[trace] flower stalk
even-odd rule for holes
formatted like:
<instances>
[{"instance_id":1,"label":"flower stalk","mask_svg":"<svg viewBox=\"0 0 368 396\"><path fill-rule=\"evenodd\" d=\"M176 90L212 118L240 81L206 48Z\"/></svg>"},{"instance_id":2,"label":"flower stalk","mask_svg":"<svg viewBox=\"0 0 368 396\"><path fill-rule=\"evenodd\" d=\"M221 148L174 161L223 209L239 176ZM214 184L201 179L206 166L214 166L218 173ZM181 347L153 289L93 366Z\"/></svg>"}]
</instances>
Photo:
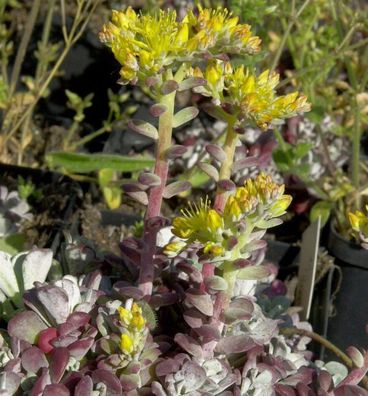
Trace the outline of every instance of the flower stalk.
<instances>
[{"instance_id":1,"label":"flower stalk","mask_svg":"<svg viewBox=\"0 0 368 396\"><path fill-rule=\"evenodd\" d=\"M238 136L234 129L234 123L229 123L227 129L224 145L223 147L226 157L225 161L222 164L219 173L219 180L225 180L230 179L232 167L234 161L234 157ZM223 191L218 187L214 204L215 209L220 212L222 212L225 206L226 200L229 194L225 191Z\"/></svg>"}]
</instances>

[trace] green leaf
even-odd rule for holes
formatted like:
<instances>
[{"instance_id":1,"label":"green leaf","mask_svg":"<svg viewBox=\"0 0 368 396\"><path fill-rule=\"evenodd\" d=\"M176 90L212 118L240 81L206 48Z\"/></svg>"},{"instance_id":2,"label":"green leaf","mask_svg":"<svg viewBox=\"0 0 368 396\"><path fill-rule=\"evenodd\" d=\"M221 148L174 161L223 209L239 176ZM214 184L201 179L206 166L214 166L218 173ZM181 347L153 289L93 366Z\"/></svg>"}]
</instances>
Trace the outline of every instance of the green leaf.
<instances>
[{"instance_id":1,"label":"green leaf","mask_svg":"<svg viewBox=\"0 0 368 396\"><path fill-rule=\"evenodd\" d=\"M140 171L144 169L153 167L154 163L153 159L145 157L133 158L126 156L103 154L92 154L60 152L54 152L46 155L46 161L51 168L64 168L68 171L75 173L88 173L90 172L108 168L116 171L125 172L131 172Z\"/></svg>"},{"instance_id":2,"label":"green leaf","mask_svg":"<svg viewBox=\"0 0 368 396\"><path fill-rule=\"evenodd\" d=\"M287 172L289 171L292 164L292 162L290 158L289 151L286 151L278 149L279 150L275 150L273 154L273 158L276 164L278 169L283 172Z\"/></svg>"},{"instance_id":3,"label":"green leaf","mask_svg":"<svg viewBox=\"0 0 368 396\"><path fill-rule=\"evenodd\" d=\"M305 142L307 143L298 143L294 149L294 155L296 159L301 159L306 156L313 146L313 144L309 143Z\"/></svg>"},{"instance_id":4,"label":"green leaf","mask_svg":"<svg viewBox=\"0 0 368 396\"><path fill-rule=\"evenodd\" d=\"M173 124L173 128L175 128L179 127L195 118L198 114L199 112L198 108L191 106L183 109L178 112L174 115Z\"/></svg>"},{"instance_id":5,"label":"green leaf","mask_svg":"<svg viewBox=\"0 0 368 396\"><path fill-rule=\"evenodd\" d=\"M159 136L157 128L151 124L143 120L136 119L134 120L130 120L128 124L129 128L136 132L153 139L153 140L157 140Z\"/></svg>"},{"instance_id":6,"label":"green leaf","mask_svg":"<svg viewBox=\"0 0 368 396\"><path fill-rule=\"evenodd\" d=\"M1 238L0 239L0 250L10 254L14 255L18 253L23 250L23 247L26 241L26 237L22 234L14 234Z\"/></svg>"},{"instance_id":7,"label":"green leaf","mask_svg":"<svg viewBox=\"0 0 368 396\"><path fill-rule=\"evenodd\" d=\"M323 227L327 222L329 218L334 205L330 202L326 201L318 201L312 208L310 212L310 221L313 222L317 220L320 215L321 218L321 227Z\"/></svg>"}]
</instances>

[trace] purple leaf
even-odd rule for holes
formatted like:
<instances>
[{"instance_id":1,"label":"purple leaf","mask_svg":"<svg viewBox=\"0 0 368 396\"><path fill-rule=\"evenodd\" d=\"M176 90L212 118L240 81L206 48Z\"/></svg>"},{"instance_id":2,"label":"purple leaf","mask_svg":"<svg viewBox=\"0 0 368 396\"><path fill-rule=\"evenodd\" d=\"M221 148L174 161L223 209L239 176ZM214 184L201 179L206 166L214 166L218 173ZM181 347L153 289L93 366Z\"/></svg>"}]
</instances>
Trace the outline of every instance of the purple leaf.
<instances>
[{"instance_id":1,"label":"purple leaf","mask_svg":"<svg viewBox=\"0 0 368 396\"><path fill-rule=\"evenodd\" d=\"M69 299L67 294L64 290L56 286L48 285L36 289L36 295L44 310L52 321L52 323L60 324L65 323L69 315Z\"/></svg>"},{"instance_id":2,"label":"purple leaf","mask_svg":"<svg viewBox=\"0 0 368 396\"><path fill-rule=\"evenodd\" d=\"M158 176L152 173L148 172L141 172L138 178L138 182L146 186L152 187L155 186L160 186L161 184L161 178Z\"/></svg>"},{"instance_id":3,"label":"purple leaf","mask_svg":"<svg viewBox=\"0 0 368 396\"><path fill-rule=\"evenodd\" d=\"M52 359L51 360L49 369L51 381L53 383L58 383L61 379L63 376L67 366L69 359L70 354L67 348L55 348L52 355Z\"/></svg>"},{"instance_id":4,"label":"purple leaf","mask_svg":"<svg viewBox=\"0 0 368 396\"><path fill-rule=\"evenodd\" d=\"M180 145L172 145L166 152L166 158L170 159L174 159L182 156L187 152L188 148L184 146Z\"/></svg>"},{"instance_id":5,"label":"purple leaf","mask_svg":"<svg viewBox=\"0 0 368 396\"><path fill-rule=\"evenodd\" d=\"M237 335L225 337L220 340L216 347L216 351L220 353L230 354L231 353L239 353L248 351L256 345L252 339L248 336L244 334L240 335Z\"/></svg>"},{"instance_id":6,"label":"purple leaf","mask_svg":"<svg viewBox=\"0 0 368 396\"><path fill-rule=\"evenodd\" d=\"M87 325L91 319L90 315L84 312L73 312L68 318L66 322L66 323L61 324L58 328L58 333L62 336L69 334L69 333Z\"/></svg>"},{"instance_id":7,"label":"purple leaf","mask_svg":"<svg viewBox=\"0 0 368 396\"><path fill-rule=\"evenodd\" d=\"M84 376L79 382L76 387L74 392L74 396L88 396L92 394L93 388L93 384L92 380L90 376Z\"/></svg>"},{"instance_id":8,"label":"purple leaf","mask_svg":"<svg viewBox=\"0 0 368 396\"><path fill-rule=\"evenodd\" d=\"M210 295L204 292L194 289L189 289L186 293L186 302L188 302L196 308L202 313L208 316L212 316L213 314L213 303Z\"/></svg>"},{"instance_id":9,"label":"purple leaf","mask_svg":"<svg viewBox=\"0 0 368 396\"><path fill-rule=\"evenodd\" d=\"M249 158L242 159L233 163L232 167L232 171L235 172L237 172L250 167L257 166L258 164L258 158L256 157L247 157Z\"/></svg>"},{"instance_id":10,"label":"purple leaf","mask_svg":"<svg viewBox=\"0 0 368 396\"><path fill-rule=\"evenodd\" d=\"M21 381L21 377L16 374L17 373L4 371L0 374L0 382L1 384L5 384L6 388L5 393L0 393L5 396L18 394L17 393L17 391L20 385ZM3 388L0 392L4 391L4 389Z\"/></svg>"},{"instance_id":11,"label":"purple leaf","mask_svg":"<svg viewBox=\"0 0 368 396\"><path fill-rule=\"evenodd\" d=\"M130 120L128 124L129 128L136 132L141 134L154 140L157 140L159 136L157 128L155 127L151 124L145 121L141 120Z\"/></svg>"},{"instance_id":12,"label":"purple leaf","mask_svg":"<svg viewBox=\"0 0 368 396\"><path fill-rule=\"evenodd\" d=\"M111 396L121 396L122 394L122 387L120 382L118 378L111 372L107 370L103 369L98 369L93 372L92 377L94 383L98 383L102 382L107 388L108 393L107 394Z\"/></svg>"},{"instance_id":13,"label":"purple leaf","mask_svg":"<svg viewBox=\"0 0 368 396\"><path fill-rule=\"evenodd\" d=\"M186 310L183 315L184 319L189 326L194 329L202 326L204 322L205 318L206 317L197 310L198 309L191 308L187 310Z\"/></svg>"},{"instance_id":14,"label":"purple leaf","mask_svg":"<svg viewBox=\"0 0 368 396\"><path fill-rule=\"evenodd\" d=\"M94 338L88 338L90 337L79 340L78 340L68 346L68 349L71 356L72 356L79 361L83 358L90 349L94 343Z\"/></svg>"},{"instance_id":15,"label":"purple leaf","mask_svg":"<svg viewBox=\"0 0 368 396\"><path fill-rule=\"evenodd\" d=\"M148 197L145 191L138 191L136 192L126 192L126 196L127 195L139 203L146 206L148 203Z\"/></svg>"},{"instance_id":16,"label":"purple leaf","mask_svg":"<svg viewBox=\"0 0 368 396\"><path fill-rule=\"evenodd\" d=\"M205 148L208 153L208 154L221 163L225 161L226 159L226 155L224 151L220 146L212 144L208 144Z\"/></svg>"},{"instance_id":17,"label":"purple leaf","mask_svg":"<svg viewBox=\"0 0 368 396\"><path fill-rule=\"evenodd\" d=\"M39 348L35 347L31 347L24 351L21 357L22 365L24 369L28 372L36 374L39 370L40 368L44 367L48 367L48 362L45 355Z\"/></svg>"},{"instance_id":18,"label":"purple leaf","mask_svg":"<svg viewBox=\"0 0 368 396\"><path fill-rule=\"evenodd\" d=\"M206 277L204 280L205 285L207 289L210 289L216 291L223 291L227 290L228 286L227 282L222 277L214 275L215 276Z\"/></svg>"},{"instance_id":19,"label":"purple leaf","mask_svg":"<svg viewBox=\"0 0 368 396\"><path fill-rule=\"evenodd\" d=\"M180 347L190 354L199 359L203 357L203 352L201 347L196 340L189 336L181 333L177 333L174 338L175 342L180 345Z\"/></svg>"},{"instance_id":20,"label":"purple leaf","mask_svg":"<svg viewBox=\"0 0 368 396\"><path fill-rule=\"evenodd\" d=\"M43 396L70 396L70 393L66 386L62 384L51 384L46 386L44 392L43 391Z\"/></svg>"},{"instance_id":21,"label":"purple leaf","mask_svg":"<svg viewBox=\"0 0 368 396\"><path fill-rule=\"evenodd\" d=\"M207 343L215 340L217 341L221 338L220 333L217 327L210 325L203 325L202 327L198 328L195 329L195 331L202 339L202 343Z\"/></svg>"},{"instance_id":22,"label":"purple leaf","mask_svg":"<svg viewBox=\"0 0 368 396\"><path fill-rule=\"evenodd\" d=\"M237 188L236 187L235 183L228 179L221 179L223 180L219 180L217 184L220 189L224 191L233 191Z\"/></svg>"},{"instance_id":23,"label":"purple leaf","mask_svg":"<svg viewBox=\"0 0 368 396\"><path fill-rule=\"evenodd\" d=\"M174 80L169 80L165 82L164 82L161 87L161 92L163 95L167 95L175 91L179 88L179 84Z\"/></svg>"},{"instance_id":24,"label":"purple leaf","mask_svg":"<svg viewBox=\"0 0 368 396\"><path fill-rule=\"evenodd\" d=\"M30 343L31 344L35 343L38 335L41 331L47 328L45 324L39 317L37 314L31 311L25 311L20 313L19 313L13 318L9 321L8 326L8 331L10 336L15 337L19 339Z\"/></svg>"},{"instance_id":25,"label":"purple leaf","mask_svg":"<svg viewBox=\"0 0 368 396\"><path fill-rule=\"evenodd\" d=\"M152 105L149 110L150 114L154 117L159 117L167 111L167 106L163 104L158 103Z\"/></svg>"},{"instance_id":26,"label":"purple leaf","mask_svg":"<svg viewBox=\"0 0 368 396\"><path fill-rule=\"evenodd\" d=\"M43 395L43 391L45 388L45 386L51 383L49 372L50 371L46 368L42 368L42 373L33 386L32 389L30 396L41 396Z\"/></svg>"},{"instance_id":27,"label":"purple leaf","mask_svg":"<svg viewBox=\"0 0 368 396\"><path fill-rule=\"evenodd\" d=\"M251 319L254 310L254 306L252 302L245 298L237 298L230 303L229 307L225 310L223 314L224 320L226 324L230 324L238 320L247 320Z\"/></svg>"},{"instance_id":28,"label":"purple leaf","mask_svg":"<svg viewBox=\"0 0 368 396\"><path fill-rule=\"evenodd\" d=\"M164 198L168 199L176 195L186 191L190 189L191 187L191 183L187 181L178 181L170 184L165 187L163 194Z\"/></svg>"}]
</instances>

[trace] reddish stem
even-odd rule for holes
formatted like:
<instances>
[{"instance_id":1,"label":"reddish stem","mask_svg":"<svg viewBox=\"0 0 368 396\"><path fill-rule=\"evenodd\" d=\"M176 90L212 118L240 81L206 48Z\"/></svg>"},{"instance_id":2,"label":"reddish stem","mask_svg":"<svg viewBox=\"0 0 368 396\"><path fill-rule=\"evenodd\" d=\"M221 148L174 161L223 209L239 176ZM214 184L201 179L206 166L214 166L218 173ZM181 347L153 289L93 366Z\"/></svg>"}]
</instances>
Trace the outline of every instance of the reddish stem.
<instances>
[{"instance_id":1,"label":"reddish stem","mask_svg":"<svg viewBox=\"0 0 368 396\"><path fill-rule=\"evenodd\" d=\"M202 267L202 274L203 280L200 286L200 290L203 291L205 291L205 283L204 281L205 279L214 275L214 271L215 267L214 264L210 263L204 263Z\"/></svg>"}]
</instances>

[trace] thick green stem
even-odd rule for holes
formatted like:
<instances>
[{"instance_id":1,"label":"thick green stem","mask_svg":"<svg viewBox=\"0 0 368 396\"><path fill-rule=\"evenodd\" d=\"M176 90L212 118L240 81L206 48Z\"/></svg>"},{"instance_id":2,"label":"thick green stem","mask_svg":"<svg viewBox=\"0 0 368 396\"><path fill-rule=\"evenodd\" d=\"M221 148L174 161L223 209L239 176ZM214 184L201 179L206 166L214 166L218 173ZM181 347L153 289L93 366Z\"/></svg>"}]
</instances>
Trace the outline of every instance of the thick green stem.
<instances>
[{"instance_id":1,"label":"thick green stem","mask_svg":"<svg viewBox=\"0 0 368 396\"><path fill-rule=\"evenodd\" d=\"M219 180L225 180L230 179L234 158L235 150L238 138L238 136L233 127L233 123L229 123L227 130L224 144L223 149L225 153L226 157L225 161L222 163L219 174ZM229 193L218 188L216 195L214 206L217 211L222 212L224 208L228 194Z\"/></svg>"}]
</instances>

